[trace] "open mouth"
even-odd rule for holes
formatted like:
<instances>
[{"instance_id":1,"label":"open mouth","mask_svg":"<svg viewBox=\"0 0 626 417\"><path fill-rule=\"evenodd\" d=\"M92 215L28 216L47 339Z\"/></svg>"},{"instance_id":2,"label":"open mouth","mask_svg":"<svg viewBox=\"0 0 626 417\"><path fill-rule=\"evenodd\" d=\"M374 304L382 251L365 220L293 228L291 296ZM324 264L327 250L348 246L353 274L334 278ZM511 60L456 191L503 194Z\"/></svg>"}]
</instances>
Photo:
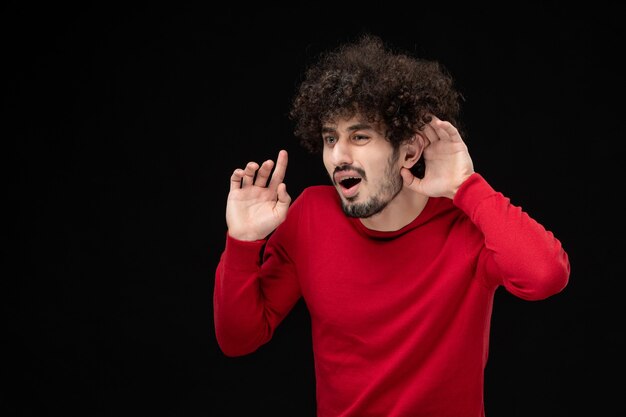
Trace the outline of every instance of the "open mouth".
<instances>
[{"instance_id":1,"label":"open mouth","mask_svg":"<svg viewBox=\"0 0 626 417\"><path fill-rule=\"evenodd\" d=\"M341 192L344 197L349 198L353 197L357 194L359 186L363 178L357 177L347 177L342 179L338 182Z\"/></svg>"},{"instance_id":2,"label":"open mouth","mask_svg":"<svg viewBox=\"0 0 626 417\"><path fill-rule=\"evenodd\" d=\"M344 179L339 182L340 186L346 189L349 189L361 182L361 178L353 177L349 177Z\"/></svg>"},{"instance_id":3,"label":"open mouth","mask_svg":"<svg viewBox=\"0 0 626 417\"><path fill-rule=\"evenodd\" d=\"M355 198L359 190L361 184L366 178L365 173L362 169L355 167L346 167L338 167L335 171L333 177L334 182L340 194L347 199Z\"/></svg>"}]
</instances>

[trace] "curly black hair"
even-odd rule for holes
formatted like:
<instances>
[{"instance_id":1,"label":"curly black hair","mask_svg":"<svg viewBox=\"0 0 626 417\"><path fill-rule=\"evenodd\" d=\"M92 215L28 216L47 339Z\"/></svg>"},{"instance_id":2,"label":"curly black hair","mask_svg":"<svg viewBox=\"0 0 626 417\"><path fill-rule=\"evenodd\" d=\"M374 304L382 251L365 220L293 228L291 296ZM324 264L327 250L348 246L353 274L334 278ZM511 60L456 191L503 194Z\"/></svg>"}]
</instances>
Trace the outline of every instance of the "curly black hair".
<instances>
[{"instance_id":1,"label":"curly black hair","mask_svg":"<svg viewBox=\"0 0 626 417\"><path fill-rule=\"evenodd\" d=\"M452 77L440 63L414 57L406 53L394 51L377 36L366 34L353 43L347 43L321 54L318 61L307 69L292 102L289 117L295 124L294 133L304 147L312 153L320 152L323 147L321 130L324 123L340 117L352 117L358 113L371 122L382 123L387 138L395 148L410 138L430 121L429 113L452 123L460 130L459 119L461 94L455 89ZM414 175L423 176L423 160L414 167Z\"/></svg>"}]
</instances>

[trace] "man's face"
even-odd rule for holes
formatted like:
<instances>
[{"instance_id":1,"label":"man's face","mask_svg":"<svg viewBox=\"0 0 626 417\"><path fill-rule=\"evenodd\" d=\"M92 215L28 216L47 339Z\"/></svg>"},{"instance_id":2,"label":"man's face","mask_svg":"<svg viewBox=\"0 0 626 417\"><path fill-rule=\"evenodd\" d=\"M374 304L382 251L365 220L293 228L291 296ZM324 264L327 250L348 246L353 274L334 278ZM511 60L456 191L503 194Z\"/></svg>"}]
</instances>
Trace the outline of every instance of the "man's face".
<instances>
[{"instance_id":1,"label":"man's face","mask_svg":"<svg viewBox=\"0 0 626 417\"><path fill-rule=\"evenodd\" d=\"M402 190L403 182L400 173L401 166L398 149L394 149L390 142L386 139L380 127L363 120L358 115L349 119L338 119L325 124L322 129L322 135L324 143L323 152L323 160L327 171L341 198L343 209L346 214L351 217L367 218L382 211L393 198Z\"/></svg>"}]
</instances>

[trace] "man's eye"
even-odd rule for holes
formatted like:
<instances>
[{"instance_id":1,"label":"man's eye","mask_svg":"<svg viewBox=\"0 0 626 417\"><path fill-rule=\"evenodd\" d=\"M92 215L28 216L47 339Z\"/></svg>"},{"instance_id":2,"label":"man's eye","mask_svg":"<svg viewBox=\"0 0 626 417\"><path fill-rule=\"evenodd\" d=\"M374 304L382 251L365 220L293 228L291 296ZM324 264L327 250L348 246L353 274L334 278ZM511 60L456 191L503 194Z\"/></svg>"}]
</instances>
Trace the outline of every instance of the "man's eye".
<instances>
[{"instance_id":1,"label":"man's eye","mask_svg":"<svg viewBox=\"0 0 626 417\"><path fill-rule=\"evenodd\" d=\"M331 136L326 136L324 139L324 141L328 144L334 144L336 142L336 138Z\"/></svg>"},{"instance_id":2,"label":"man's eye","mask_svg":"<svg viewBox=\"0 0 626 417\"><path fill-rule=\"evenodd\" d=\"M369 139L369 137L364 135L356 135L352 138L356 141L361 141Z\"/></svg>"}]
</instances>

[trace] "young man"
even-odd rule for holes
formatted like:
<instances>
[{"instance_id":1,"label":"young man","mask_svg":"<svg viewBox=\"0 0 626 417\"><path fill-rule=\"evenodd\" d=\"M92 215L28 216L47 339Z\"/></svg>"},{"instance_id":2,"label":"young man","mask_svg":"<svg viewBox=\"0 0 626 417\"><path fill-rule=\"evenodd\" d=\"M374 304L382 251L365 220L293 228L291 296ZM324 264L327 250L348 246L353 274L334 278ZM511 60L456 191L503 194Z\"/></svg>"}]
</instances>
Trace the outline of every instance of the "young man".
<instances>
[{"instance_id":1,"label":"young man","mask_svg":"<svg viewBox=\"0 0 626 417\"><path fill-rule=\"evenodd\" d=\"M458 124L459 98L450 76L437 64L389 50L377 37L367 36L327 53L309 70L296 95L290 115L295 122L295 132L307 149L320 152L333 185L316 185L306 188L292 204L284 182L288 153L280 150L276 162L250 163L234 171L226 207L227 234L225 248L216 270L214 294L214 316L217 341L226 356L246 355L271 339L274 330L302 296L311 315L318 417L379 416L484 417L483 390L494 291L500 286L524 300L541 300L561 291L568 283L570 268L567 254L553 234L494 189L475 170Z\"/></svg>"}]
</instances>

